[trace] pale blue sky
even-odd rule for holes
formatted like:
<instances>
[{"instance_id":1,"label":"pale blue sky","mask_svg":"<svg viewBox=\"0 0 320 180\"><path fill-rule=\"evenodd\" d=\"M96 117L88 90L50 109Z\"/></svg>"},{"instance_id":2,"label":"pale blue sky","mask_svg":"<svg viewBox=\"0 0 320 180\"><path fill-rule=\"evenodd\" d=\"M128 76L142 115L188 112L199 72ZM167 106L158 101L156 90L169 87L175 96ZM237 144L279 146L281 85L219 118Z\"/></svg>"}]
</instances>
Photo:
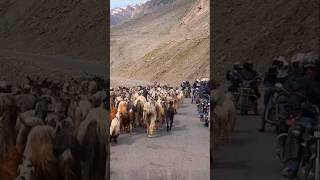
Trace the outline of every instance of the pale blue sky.
<instances>
[{"instance_id":1,"label":"pale blue sky","mask_svg":"<svg viewBox=\"0 0 320 180\"><path fill-rule=\"evenodd\" d=\"M131 4L137 4L141 2L145 2L148 0L110 0L110 8L112 9L120 7L124 7Z\"/></svg>"}]
</instances>

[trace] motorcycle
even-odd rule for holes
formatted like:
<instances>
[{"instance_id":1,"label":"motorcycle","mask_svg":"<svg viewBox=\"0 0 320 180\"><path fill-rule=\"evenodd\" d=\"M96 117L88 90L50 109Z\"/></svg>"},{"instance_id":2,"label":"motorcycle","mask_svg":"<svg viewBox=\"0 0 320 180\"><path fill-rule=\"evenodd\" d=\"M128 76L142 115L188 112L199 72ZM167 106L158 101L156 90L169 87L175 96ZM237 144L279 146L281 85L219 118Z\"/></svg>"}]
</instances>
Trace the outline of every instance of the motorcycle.
<instances>
[{"instance_id":1,"label":"motorcycle","mask_svg":"<svg viewBox=\"0 0 320 180\"><path fill-rule=\"evenodd\" d=\"M243 80L238 91L239 92L234 93L235 96L237 100L237 109L239 109L241 115L245 115L248 114L248 111L253 110L255 114L258 114L257 103L257 99L258 99L254 92L255 91L251 88L251 84L258 81L256 80L258 79L254 79L249 81L247 80Z\"/></svg>"},{"instance_id":2,"label":"motorcycle","mask_svg":"<svg viewBox=\"0 0 320 180\"><path fill-rule=\"evenodd\" d=\"M199 105L198 113L199 113L200 122L204 122L205 123L204 125L208 127L209 125L209 118L210 104L210 100L208 96L205 96L201 101Z\"/></svg>"},{"instance_id":3,"label":"motorcycle","mask_svg":"<svg viewBox=\"0 0 320 180\"><path fill-rule=\"evenodd\" d=\"M319 172L320 164L320 113L319 108L315 105L310 105L309 107L312 111L316 120L316 126L311 135L308 131L303 134L303 142L301 143L302 149L302 156L301 161L299 166L298 175L299 180L320 180L320 170Z\"/></svg>"},{"instance_id":4,"label":"motorcycle","mask_svg":"<svg viewBox=\"0 0 320 180\"><path fill-rule=\"evenodd\" d=\"M191 88L189 87L187 87L183 89L183 94L185 98L191 98Z\"/></svg>"},{"instance_id":5,"label":"motorcycle","mask_svg":"<svg viewBox=\"0 0 320 180\"><path fill-rule=\"evenodd\" d=\"M286 159L286 151L287 145L286 143L289 132L294 134L294 136L299 136L300 133L295 129L291 132L291 128L292 128L298 124L300 118L302 118L303 114L301 109L293 111L287 112L288 109L282 104L280 109L286 111L286 112L278 111L277 116L278 114L278 119L277 125L281 125L282 129L280 129L278 136L277 134L276 143L276 153L282 163L285 163ZM281 92L286 94L287 97L283 99L287 99L290 95L290 98L297 97L302 100L301 101L303 105L307 102L309 102L307 97L297 92L291 92L289 95L289 92L284 89L280 84L276 84L278 85L276 86L282 90ZM285 116L280 116L280 114L285 114ZM285 102L289 104L291 103L284 101Z\"/></svg>"},{"instance_id":6,"label":"motorcycle","mask_svg":"<svg viewBox=\"0 0 320 180\"><path fill-rule=\"evenodd\" d=\"M194 89L194 90L192 102L194 102L198 105L200 102L200 93L199 88L198 88Z\"/></svg>"},{"instance_id":7,"label":"motorcycle","mask_svg":"<svg viewBox=\"0 0 320 180\"><path fill-rule=\"evenodd\" d=\"M303 111L297 113L293 118L292 114L286 122L288 126L292 129L287 133L282 133L277 136L277 153L282 163L288 162L286 161L290 160L286 158L286 149L291 147L287 147L287 143L288 133L291 133L300 142L299 149L296 149L300 157L297 166L298 169L297 176L299 180L320 180L320 174L319 170L320 166L320 113L319 108L315 105L309 103L309 101L307 101L301 105ZM305 116L305 114L309 114L309 115ZM314 114L311 116L310 118L310 114ZM287 176L287 174L284 175Z\"/></svg>"},{"instance_id":8,"label":"motorcycle","mask_svg":"<svg viewBox=\"0 0 320 180\"><path fill-rule=\"evenodd\" d=\"M289 97L289 93L280 83L276 83L278 84L275 84L275 91L271 98L270 99L267 106L266 107L263 117L266 123L270 124L271 126L275 126L278 133L282 126L282 125L285 121L287 119L285 111L285 107L287 103L287 101Z\"/></svg>"}]
</instances>

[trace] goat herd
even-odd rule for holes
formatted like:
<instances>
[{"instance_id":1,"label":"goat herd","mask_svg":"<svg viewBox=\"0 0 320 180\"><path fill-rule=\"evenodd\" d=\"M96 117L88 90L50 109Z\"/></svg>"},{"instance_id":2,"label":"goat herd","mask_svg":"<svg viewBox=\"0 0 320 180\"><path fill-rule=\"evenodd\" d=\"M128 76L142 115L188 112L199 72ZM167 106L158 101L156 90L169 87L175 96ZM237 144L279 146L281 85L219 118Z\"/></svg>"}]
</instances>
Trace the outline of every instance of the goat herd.
<instances>
[{"instance_id":1,"label":"goat herd","mask_svg":"<svg viewBox=\"0 0 320 180\"><path fill-rule=\"evenodd\" d=\"M0 174L1 180L54 180L58 179L79 180L87 180L91 179L102 180L109 175L109 158L110 150L109 145L111 139L117 144L117 137L122 133L131 133L134 128L141 127L146 129L146 136L152 137L160 126L169 121L179 106L184 100L184 92L177 87L155 83L146 87L138 86L129 88L125 87L110 88L110 98L106 92L107 83L103 78L96 76L85 76L65 81L51 80L38 78L34 79L27 77L26 82L20 85L13 85L6 81L0 81ZM216 145L228 139L235 125L236 111L230 94L218 95L211 94L215 99L213 111L213 119L210 126L212 132L211 144Z\"/></svg>"},{"instance_id":2,"label":"goat herd","mask_svg":"<svg viewBox=\"0 0 320 180\"><path fill-rule=\"evenodd\" d=\"M110 90L110 99L106 92L107 82L102 77L86 75L78 78L73 78L67 81L52 80L26 77L26 82L16 85L6 81L0 81L0 174L1 180L55 180L59 179L78 180L102 180L109 176L110 138L116 142L120 132L131 132L134 127L144 127L149 137L155 134L159 126L165 122L170 112L175 113L178 107L184 100L183 91L166 85L161 86L157 84L145 87L134 87L130 88L120 87ZM110 112L106 109L110 106Z\"/></svg>"},{"instance_id":3,"label":"goat herd","mask_svg":"<svg viewBox=\"0 0 320 180\"><path fill-rule=\"evenodd\" d=\"M184 98L183 92L179 88L175 88L168 85L161 85L157 83L153 83L155 84L145 87L140 86L128 88L126 87L119 87L115 89L111 88L110 97L110 121L110 135L112 140L117 144L117 138L121 132L130 133L130 135L134 127L141 127L146 128L147 137L151 137L156 134L158 127L166 122L168 123L170 116L175 113L179 105L183 102ZM171 106L172 111L169 111Z\"/></svg>"},{"instance_id":4,"label":"goat herd","mask_svg":"<svg viewBox=\"0 0 320 180\"><path fill-rule=\"evenodd\" d=\"M211 91L211 96L214 97L214 101L212 97L213 105L211 110L212 114L212 120L209 122L211 123L210 128L211 133L210 142L211 147L210 150L210 160L212 164L215 156L214 152L218 145L219 145L230 140L231 133L234 131L236 123L237 115L237 111L234 103L233 96L230 92L226 93L222 91L222 88L218 88Z\"/></svg>"},{"instance_id":5,"label":"goat herd","mask_svg":"<svg viewBox=\"0 0 320 180\"><path fill-rule=\"evenodd\" d=\"M18 85L13 85L6 81L0 81L0 174L1 180L55 180L59 179L80 180L80 179L87 180L91 179L98 180L103 180L108 175L109 149L109 140L108 136L109 126L107 119L108 114L106 100L107 98L105 89L107 86L106 81L97 76L84 76L86 77L77 78L66 81L51 80L38 78L34 79L27 77L25 83Z\"/></svg>"}]
</instances>

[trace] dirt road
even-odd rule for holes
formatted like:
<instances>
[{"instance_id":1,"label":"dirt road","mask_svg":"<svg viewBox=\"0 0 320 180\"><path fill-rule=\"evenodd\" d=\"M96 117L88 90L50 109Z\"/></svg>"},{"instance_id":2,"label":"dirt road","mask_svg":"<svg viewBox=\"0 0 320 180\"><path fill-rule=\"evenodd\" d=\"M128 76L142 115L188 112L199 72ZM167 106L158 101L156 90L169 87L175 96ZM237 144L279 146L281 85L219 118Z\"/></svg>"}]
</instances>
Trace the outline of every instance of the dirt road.
<instances>
[{"instance_id":1,"label":"dirt road","mask_svg":"<svg viewBox=\"0 0 320 180\"><path fill-rule=\"evenodd\" d=\"M217 158L214 165L211 179L218 180L287 180L281 176L281 164L275 153L275 141L276 135L273 128L268 127L264 133L258 132L257 129L258 129L261 117L249 115L251 116L239 116L236 127L235 133L233 134L231 142L228 143L220 147L217 152Z\"/></svg>"},{"instance_id":2,"label":"dirt road","mask_svg":"<svg viewBox=\"0 0 320 180\"><path fill-rule=\"evenodd\" d=\"M209 149L209 129L205 127L200 122L196 114L196 107L190 103L190 99L186 99L179 109L175 117L172 132L167 133L164 125L159 129L156 136L152 138L147 138L146 131L145 129L134 129L134 133L132 135L126 134L121 134L118 139L118 144L111 143L111 160L110 164L111 168L111 180L183 180L208 180L210 172Z\"/></svg>"}]
</instances>

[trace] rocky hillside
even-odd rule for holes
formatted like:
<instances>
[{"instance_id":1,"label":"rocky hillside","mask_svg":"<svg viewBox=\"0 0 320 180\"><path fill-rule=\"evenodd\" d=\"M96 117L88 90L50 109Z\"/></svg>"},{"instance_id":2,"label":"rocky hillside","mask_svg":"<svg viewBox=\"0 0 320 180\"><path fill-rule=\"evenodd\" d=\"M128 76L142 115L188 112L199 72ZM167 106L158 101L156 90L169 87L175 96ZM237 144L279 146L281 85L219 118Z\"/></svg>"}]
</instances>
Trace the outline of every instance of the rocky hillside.
<instances>
[{"instance_id":1,"label":"rocky hillside","mask_svg":"<svg viewBox=\"0 0 320 180\"><path fill-rule=\"evenodd\" d=\"M77 57L83 57L87 59L98 60L106 60L107 56L107 32L109 28L107 24L106 18L108 14L107 1L66 0L51 0L47 1L41 0L14 1L10 0L2 0L0 3L0 48L5 49L13 49L18 51L35 52L42 52L48 54L58 54L69 55Z\"/></svg>"},{"instance_id":2,"label":"rocky hillside","mask_svg":"<svg viewBox=\"0 0 320 180\"><path fill-rule=\"evenodd\" d=\"M209 0L152 0L147 3L152 7L158 6L157 10L150 11L144 10L142 14L126 22L112 28L111 29L111 77L133 79L147 81L151 81L155 80L166 83L171 83L175 84L185 80L192 80L204 76L209 76Z\"/></svg>"},{"instance_id":3,"label":"rocky hillside","mask_svg":"<svg viewBox=\"0 0 320 180\"><path fill-rule=\"evenodd\" d=\"M320 20L319 9L319 0L312 0L308 1L302 0L297 1L287 0L252 1L244 0L217 0L212 3L213 8L212 17L213 15L212 24L213 34L211 34L213 41L212 55L214 72L211 76L217 80L224 80L224 76L227 69L231 66L233 62L238 61L243 62L247 60L251 60L255 62L257 68L260 72L264 72L266 68L271 62L273 56L281 55L288 58L300 52L319 51L319 24Z\"/></svg>"}]
</instances>

